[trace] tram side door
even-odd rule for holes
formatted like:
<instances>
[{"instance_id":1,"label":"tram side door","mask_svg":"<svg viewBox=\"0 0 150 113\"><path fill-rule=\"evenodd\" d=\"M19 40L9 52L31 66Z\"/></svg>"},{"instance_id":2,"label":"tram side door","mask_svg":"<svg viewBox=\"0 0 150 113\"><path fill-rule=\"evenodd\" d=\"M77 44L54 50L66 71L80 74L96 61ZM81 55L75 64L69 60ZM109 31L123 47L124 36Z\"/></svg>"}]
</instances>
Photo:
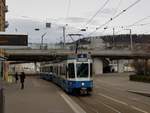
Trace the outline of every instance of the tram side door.
<instances>
[{"instance_id":1,"label":"tram side door","mask_svg":"<svg viewBox=\"0 0 150 113\"><path fill-rule=\"evenodd\" d=\"M66 73L65 78L68 79L69 70L68 65L67 63L66 66Z\"/></svg>"}]
</instances>

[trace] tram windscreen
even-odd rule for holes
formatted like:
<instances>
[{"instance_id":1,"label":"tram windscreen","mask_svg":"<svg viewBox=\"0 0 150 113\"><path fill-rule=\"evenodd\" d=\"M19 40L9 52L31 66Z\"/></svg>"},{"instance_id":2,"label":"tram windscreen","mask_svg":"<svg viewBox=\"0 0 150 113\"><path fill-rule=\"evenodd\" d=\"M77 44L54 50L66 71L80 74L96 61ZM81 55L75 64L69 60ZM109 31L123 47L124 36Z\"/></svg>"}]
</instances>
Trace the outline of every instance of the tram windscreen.
<instances>
[{"instance_id":1,"label":"tram windscreen","mask_svg":"<svg viewBox=\"0 0 150 113\"><path fill-rule=\"evenodd\" d=\"M88 64L84 63L80 64L75 65L77 66L77 77L88 77Z\"/></svg>"}]
</instances>

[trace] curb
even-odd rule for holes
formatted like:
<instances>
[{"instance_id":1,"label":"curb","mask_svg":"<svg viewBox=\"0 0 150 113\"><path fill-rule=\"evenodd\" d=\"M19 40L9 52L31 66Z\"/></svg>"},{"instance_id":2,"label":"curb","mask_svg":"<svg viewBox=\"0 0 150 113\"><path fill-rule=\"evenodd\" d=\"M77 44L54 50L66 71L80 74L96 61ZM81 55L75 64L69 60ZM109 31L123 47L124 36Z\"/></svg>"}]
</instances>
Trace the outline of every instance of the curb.
<instances>
[{"instance_id":1,"label":"curb","mask_svg":"<svg viewBox=\"0 0 150 113\"><path fill-rule=\"evenodd\" d=\"M150 97L150 92L142 91L129 90L127 91L129 92L139 94L145 96Z\"/></svg>"}]
</instances>

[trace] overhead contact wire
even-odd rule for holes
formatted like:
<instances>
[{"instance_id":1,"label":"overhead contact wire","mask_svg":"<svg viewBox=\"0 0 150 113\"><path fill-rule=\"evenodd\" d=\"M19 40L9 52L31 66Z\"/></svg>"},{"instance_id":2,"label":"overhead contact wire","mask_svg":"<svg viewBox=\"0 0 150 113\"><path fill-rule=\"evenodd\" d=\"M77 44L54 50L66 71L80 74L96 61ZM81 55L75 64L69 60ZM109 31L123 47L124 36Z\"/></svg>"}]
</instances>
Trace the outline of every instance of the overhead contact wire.
<instances>
[{"instance_id":1,"label":"overhead contact wire","mask_svg":"<svg viewBox=\"0 0 150 113\"><path fill-rule=\"evenodd\" d=\"M115 19L128 10L141 1L142 0L138 0L136 1L128 7L127 8L123 10L115 16L112 18L111 18L106 22L100 26L95 29L97 30L95 30L89 34L88 35L88 36L94 33L101 28L109 23Z\"/></svg>"},{"instance_id":2,"label":"overhead contact wire","mask_svg":"<svg viewBox=\"0 0 150 113\"><path fill-rule=\"evenodd\" d=\"M108 3L110 0L107 0L99 10L86 22L85 27L87 25L99 14Z\"/></svg>"}]
</instances>

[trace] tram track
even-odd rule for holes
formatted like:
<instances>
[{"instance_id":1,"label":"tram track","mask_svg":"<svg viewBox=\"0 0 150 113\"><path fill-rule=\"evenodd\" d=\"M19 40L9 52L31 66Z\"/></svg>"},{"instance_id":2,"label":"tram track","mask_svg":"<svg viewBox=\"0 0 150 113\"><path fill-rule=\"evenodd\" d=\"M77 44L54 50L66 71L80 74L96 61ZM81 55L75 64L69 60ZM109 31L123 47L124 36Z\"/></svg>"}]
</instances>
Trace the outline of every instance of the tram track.
<instances>
[{"instance_id":1,"label":"tram track","mask_svg":"<svg viewBox=\"0 0 150 113\"><path fill-rule=\"evenodd\" d=\"M88 113L148 113L148 112L136 107L136 106L128 104L129 103L124 104L125 102L123 104L123 102L116 99L116 100L113 98L109 97L109 99L106 95L104 98L104 95L93 94L89 96L79 96L75 97L71 96L72 99L77 103Z\"/></svg>"},{"instance_id":2,"label":"tram track","mask_svg":"<svg viewBox=\"0 0 150 113\"><path fill-rule=\"evenodd\" d=\"M84 97L78 97L80 96L76 97L71 96L71 98L79 104L86 112L87 113L100 113L95 107L95 106L88 102L88 103L82 98Z\"/></svg>"},{"instance_id":3,"label":"tram track","mask_svg":"<svg viewBox=\"0 0 150 113\"><path fill-rule=\"evenodd\" d=\"M150 104L149 103L149 99L146 97L130 93L126 91L126 89L119 87L121 88L117 88L110 85L107 86L107 84L97 84L98 87L94 89L96 89L96 94L99 98L99 96L106 98L106 99L114 101L114 102L119 104L123 106L123 105L128 108L138 112L146 113L150 112L149 108Z\"/></svg>"},{"instance_id":4,"label":"tram track","mask_svg":"<svg viewBox=\"0 0 150 113\"><path fill-rule=\"evenodd\" d=\"M90 96L84 96L72 97L70 97L74 99L73 100L77 102L87 113L121 113L121 112L114 108L103 102L101 102L98 100L92 95Z\"/></svg>"}]
</instances>

